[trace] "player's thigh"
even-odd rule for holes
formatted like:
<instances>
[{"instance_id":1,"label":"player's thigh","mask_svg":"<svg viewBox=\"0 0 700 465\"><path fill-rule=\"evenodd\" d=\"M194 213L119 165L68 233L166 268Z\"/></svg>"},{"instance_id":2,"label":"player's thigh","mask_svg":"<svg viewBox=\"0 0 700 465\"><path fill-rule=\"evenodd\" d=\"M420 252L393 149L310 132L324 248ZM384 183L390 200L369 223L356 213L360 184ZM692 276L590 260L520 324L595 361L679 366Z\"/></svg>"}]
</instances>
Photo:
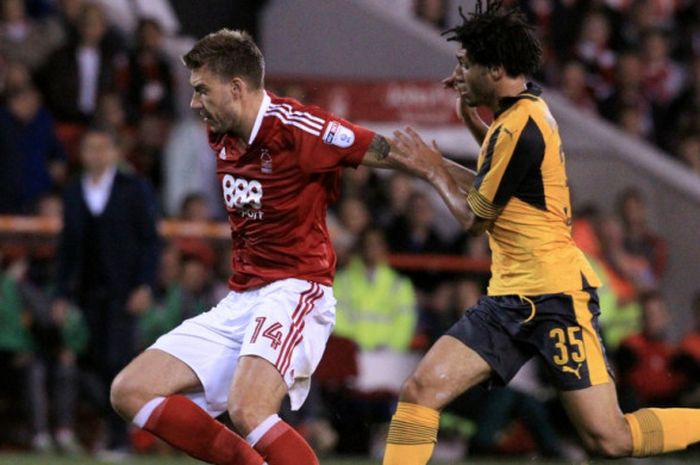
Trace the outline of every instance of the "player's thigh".
<instances>
[{"instance_id":1,"label":"player's thigh","mask_svg":"<svg viewBox=\"0 0 700 465\"><path fill-rule=\"evenodd\" d=\"M560 392L560 397L569 417L587 448L601 455L613 457L627 456L632 449L631 437L627 423L619 407L614 383L608 383L595 385L584 389Z\"/></svg>"},{"instance_id":2,"label":"player's thigh","mask_svg":"<svg viewBox=\"0 0 700 465\"><path fill-rule=\"evenodd\" d=\"M229 413L234 423L241 433L247 435L264 420L280 410L281 404L288 391L288 387L278 369L269 361L260 357L248 355L240 357L229 393Z\"/></svg>"},{"instance_id":3,"label":"player's thigh","mask_svg":"<svg viewBox=\"0 0 700 465\"><path fill-rule=\"evenodd\" d=\"M488 363L475 351L457 339L451 336L443 336L434 344L419 364L415 371L404 384L401 393L401 400L414 403L435 409L441 409L459 395L471 387L488 379L491 375L492 370Z\"/></svg>"},{"instance_id":4,"label":"player's thigh","mask_svg":"<svg viewBox=\"0 0 700 465\"><path fill-rule=\"evenodd\" d=\"M112 383L111 394L112 403L120 413L128 418L132 418L144 404L155 397L161 396L163 397L178 393L197 391L202 389L201 383L192 369L186 364L177 358L163 351L156 349L149 349L140 354L119 373Z\"/></svg>"},{"instance_id":5,"label":"player's thigh","mask_svg":"<svg viewBox=\"0 0 700 465\"><path fill-rule=\"evenodd\" d=\"M287 279L270 284L261 290L253 309L251 318L243 336L238 363L228 395L228 409L234 423L242 431L248 431L279 410L282 399L288 393L292 410L300 408L309 393L310 378L321 358L335 320L335 301L331 288L318 283L295 279Z\"/></svg>"}]
</instances>

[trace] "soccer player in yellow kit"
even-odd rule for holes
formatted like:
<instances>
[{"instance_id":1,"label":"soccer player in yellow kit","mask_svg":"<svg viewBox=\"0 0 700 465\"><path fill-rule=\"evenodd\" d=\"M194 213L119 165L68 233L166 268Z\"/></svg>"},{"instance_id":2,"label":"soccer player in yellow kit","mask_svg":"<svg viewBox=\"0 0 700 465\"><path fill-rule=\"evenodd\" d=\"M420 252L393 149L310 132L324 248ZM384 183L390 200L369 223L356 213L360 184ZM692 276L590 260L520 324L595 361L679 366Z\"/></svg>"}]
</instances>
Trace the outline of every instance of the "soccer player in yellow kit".
<instances>
[{"instance_id":1,"label":"soccer player in yellow kit","mask_svg":"<svg viewBox=\"0 0 700 465\"><path fill-rule=\"evenodd\" d=\"M475 12L463 18L463 24L447 32L462 45L457 54L458 66L446 83L459 93L458 112L474 136L482 143L476 173L455 178L466 197L459 219L469 218L469 231L476 235L488 231L493 260L488 295L483 297L433 346L401 389L400 400L389 430L384 465L420 465L428 463L436 440L440 410L464 391L479 383L506 384L533 355L542 358L567 412L588 450L607 457L648 456L683 449L700 439L700 409L642 409L624 416L618 405L615 388L602 345L598 325L599 308L596 287L601 284L580 250L575 245L570 235L571 211L563 150L556 122L540 95L540 89L525 78L538 68L542 50L534 31L518 10L500 8L500 2L477 2ZM395 133L397 147L412 158L421 159L433 179L447 176L440 153L410 130ZM473 109L478 105L488 106L494 113L494 122L486 127Z\"/></svg>"}]
</instances>

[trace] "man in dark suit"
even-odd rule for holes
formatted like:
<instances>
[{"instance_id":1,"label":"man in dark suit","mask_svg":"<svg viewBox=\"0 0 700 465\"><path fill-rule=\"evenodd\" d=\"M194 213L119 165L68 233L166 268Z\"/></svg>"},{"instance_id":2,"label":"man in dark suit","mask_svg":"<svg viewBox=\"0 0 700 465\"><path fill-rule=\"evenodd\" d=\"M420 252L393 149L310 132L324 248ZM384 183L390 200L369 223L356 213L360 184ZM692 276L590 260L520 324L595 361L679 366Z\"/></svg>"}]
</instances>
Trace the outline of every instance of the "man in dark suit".
<instances>
[{"instance_id":1,"label":"man in dark suit","mask_svg":"<svg viewBox=\"0 0 700 465\"><path fill-rule=\"evenodd\" d=\"M108 450L125 451L128 444L126 430L121 420L110 411L107 393L112 379L134 356L137 350L136 332L138 315L148 309L151 303L151 290L154 283L159 253L159 240L156 229L156 206L150 187L146 181L135 176L118 171L117 166L120 154L112 132L97 128L89 128L84 135L81 144L81 159L85 170L82 176L66 187L64 198L64 225L60 240L57 285L57 296L52 309L54 319L59 322L63 319L69 299L75 301L82 310L90 329L90 346L82 365L97 376L103 385L105 410L110 412Z\"/></svg>"}]
</instances>

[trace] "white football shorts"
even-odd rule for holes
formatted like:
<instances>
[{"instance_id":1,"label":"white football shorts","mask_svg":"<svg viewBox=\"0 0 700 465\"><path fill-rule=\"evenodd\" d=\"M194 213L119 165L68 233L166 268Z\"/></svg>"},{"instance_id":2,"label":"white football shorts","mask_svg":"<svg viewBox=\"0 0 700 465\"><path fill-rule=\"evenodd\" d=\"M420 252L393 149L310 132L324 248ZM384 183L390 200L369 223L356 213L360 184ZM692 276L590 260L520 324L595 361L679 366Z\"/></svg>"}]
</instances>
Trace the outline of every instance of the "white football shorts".
<instances>
[{"instance_id":1,"label":"white football shorts","mask_svg":"<svg viewBox=\"0 0 700 465\"><path fill-rule=\"evenodd\" d=\"M251 355L266 359L277 368L287 385L292 409L299 409L308 395L311 376L320 361L335 323L335 300L331 287L297 279L284 279L254 290L242 292L232 291L211 310L189 319L159 338L149 349L160 349L181 360L194 370L204 388L204 393L185 394L214 417L227 410L227 400L232 379L240 356Z\"/></svg>"}]
</instances>

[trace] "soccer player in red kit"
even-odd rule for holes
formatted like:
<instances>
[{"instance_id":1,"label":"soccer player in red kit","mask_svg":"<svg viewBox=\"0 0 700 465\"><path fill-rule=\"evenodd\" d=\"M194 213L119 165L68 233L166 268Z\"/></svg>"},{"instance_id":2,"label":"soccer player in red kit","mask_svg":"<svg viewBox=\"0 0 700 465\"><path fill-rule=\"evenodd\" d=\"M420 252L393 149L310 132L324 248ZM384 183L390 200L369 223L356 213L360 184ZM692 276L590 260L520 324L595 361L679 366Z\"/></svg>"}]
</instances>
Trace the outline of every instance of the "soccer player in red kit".
<instances>
[{"instance_id":1,"label":"soccer player in red kit","mask_svg":"<svg viewBox=\"0 0 700 465\"><path fill-rule=\"evenodd\" d=\"M464 198L455 180L466 173L460 166L447 161L437 169L400 153L388 139L316 108L264 91L264 58L248 34L224 29L204 37L183 57L194 92L190 105L206 120L232 232L232 263L231 292L211 310L188 320L162 337L134 360L114 380L111 392L112 405L122 416L196 458L215 464L301 465L319 463L312 450L297 433L277 416L283 398L289 394L293 410L300 407L308 394L310 378L321 357L335 321L335 300L331 289L336 260L325 223L325 210L338 195L340 168L365 164L373 167L402 169L431 181L456 215ZM213 418L227 410L240 436L227 429Z\"/></svg>"}]
</instances>

